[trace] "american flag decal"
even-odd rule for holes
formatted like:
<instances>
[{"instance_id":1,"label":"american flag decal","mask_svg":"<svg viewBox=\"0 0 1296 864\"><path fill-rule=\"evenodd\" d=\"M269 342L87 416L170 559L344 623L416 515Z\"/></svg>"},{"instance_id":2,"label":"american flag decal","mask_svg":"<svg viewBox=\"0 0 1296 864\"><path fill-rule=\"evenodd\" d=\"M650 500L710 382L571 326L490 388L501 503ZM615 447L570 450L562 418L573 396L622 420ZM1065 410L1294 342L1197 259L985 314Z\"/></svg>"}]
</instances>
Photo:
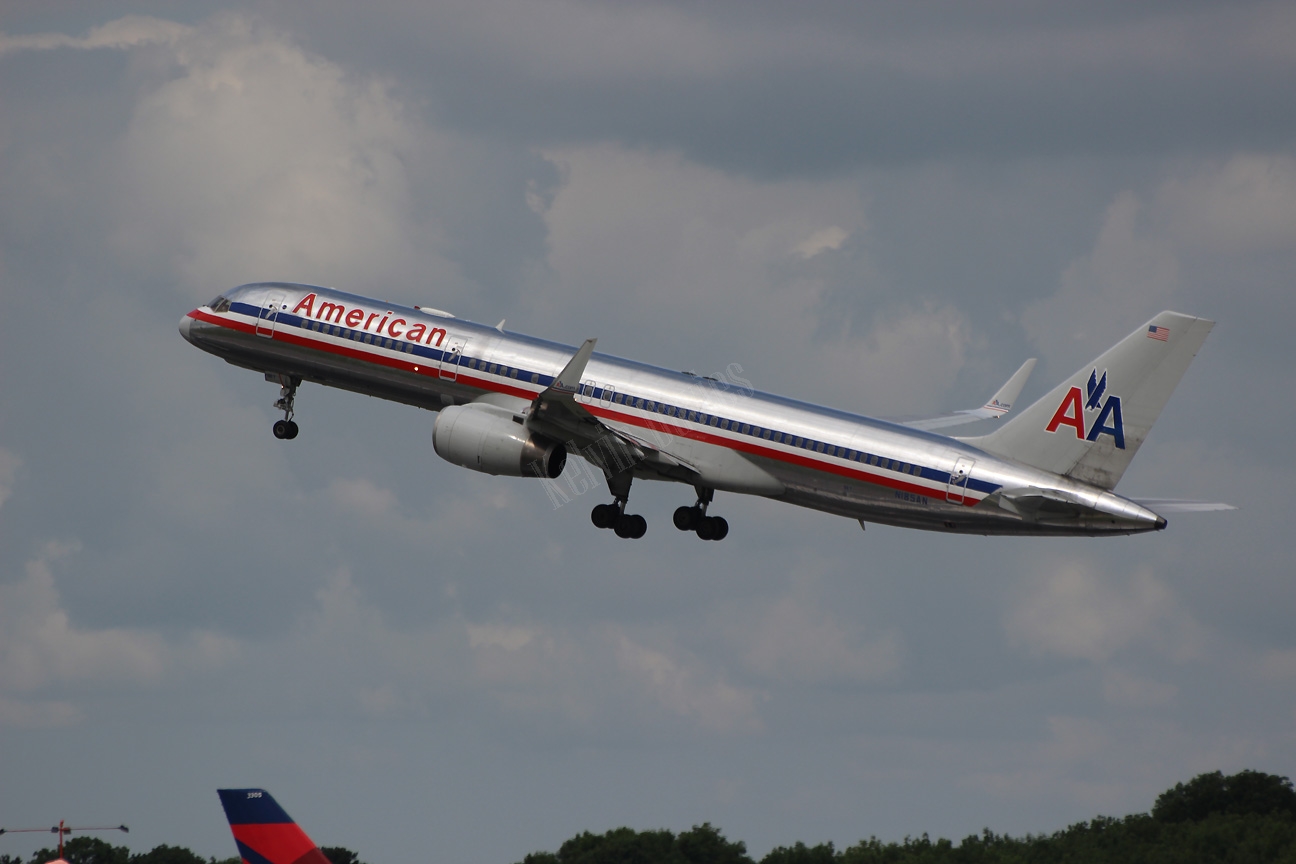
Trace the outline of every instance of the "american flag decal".
<instances>
[{"instance_id":1,"label":"american flag decal","mask_svg":"<svg viewBox=\"0 0 1296 864\"><path fill-rule=\"evenodd\" d=\"M1170 329L1166 327L1160 327L1156 325L1149 325L1147 333L1148 338L1164 342L1168 341Z\"/></svg>"}]
</instances>

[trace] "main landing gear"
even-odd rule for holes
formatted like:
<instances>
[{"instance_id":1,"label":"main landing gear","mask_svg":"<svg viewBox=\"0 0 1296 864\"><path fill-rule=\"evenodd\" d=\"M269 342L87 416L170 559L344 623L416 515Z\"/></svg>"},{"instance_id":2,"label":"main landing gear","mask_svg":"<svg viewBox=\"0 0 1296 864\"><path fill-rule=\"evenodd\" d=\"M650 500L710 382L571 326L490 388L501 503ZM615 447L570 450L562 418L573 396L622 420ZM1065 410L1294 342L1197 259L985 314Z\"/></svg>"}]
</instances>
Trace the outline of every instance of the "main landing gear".
<instances>
[{"instance_id":1,"label":"main landing gear","mask_svg":"<svg viewBox=\"0 0 1296 864\"><path fill-rule=\"evenodd\" d=\"M714 490L702 487L696 487L698 494L698 500L692 507L682 506L673 513L673 522L676 528L682 531L694 531L701 540L722 540L728 535L728 522L722 517L705 515L707 508L713 498Z\"/></svg>"},{"instance_id":2,"label":"main landing gear","mask_svg":"<svg viewBox=\"0 0 1296 864\"><path fill-rule=\"evenodd\" d=\"M276 421L273 425L272 430L275 437L282 440L290 440L297 437L299 430L298 424L293 421L295 394L301 379L296 377L267 373L267 380L274 381L281 385L280 398L274 403L274 407L284 412L284 419Z\"/></svg>"},{"instance_id":3,"label":"main landing gear","mask_svg":"<svg viewBox=\"0 0 1296 864\"><path fill-rule=\"evenodd\" d=\"M638 539L645 535L647 528L647 521L641 515L625 513L632 477L629 470L608 477L609 489L614 496L614 503L596 505L591 512L591 520L595 526L601 529L612 528L618 537L625 539Z\"/></svg>"}]
</instances>

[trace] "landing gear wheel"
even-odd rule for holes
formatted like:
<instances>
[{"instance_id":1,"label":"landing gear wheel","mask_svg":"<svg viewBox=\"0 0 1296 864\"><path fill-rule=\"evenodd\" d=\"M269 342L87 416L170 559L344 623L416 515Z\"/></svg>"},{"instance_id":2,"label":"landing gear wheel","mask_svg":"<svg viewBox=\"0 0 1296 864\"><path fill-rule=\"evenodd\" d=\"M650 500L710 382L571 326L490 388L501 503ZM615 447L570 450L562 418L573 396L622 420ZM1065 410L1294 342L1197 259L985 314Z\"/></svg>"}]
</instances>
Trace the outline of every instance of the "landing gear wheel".
<instances>
[{"instance_id":1,"label":"landing gear wheel","mask_svg":"<svg viewBox=\"0 0 1296 864\"><path fill-rule=\"evenodd\" d=\"M721 517L703 517L699 522L696 532L698 537L703 540L721 540L728 535L728 522Z\"/></svg>"},{"instance_id":2,"label":"landing gear wheel","mask_svg":"<svg viewBox=\"0 0 1296 864\"><path fill-rule=\"evenodd\" d=\"M697 507L681 506L674 511L673 518L673 523L678 530L683 531L689 531L696 530L701 514L700 510Z\"/></svg>"},{"instance_id":3,"label":"landing gear wheel","mask_svg":"<svg viewBox=\"0 0 1296 864\"><path fill-rule=\"evenodd\" d=\"M591 513L591 521L598 528L602 529L613 528L616 524L620 515L617 507L613 504L601 504L594 507Z\"/></svg>"},{"instance_id":4,"label":"landing gear wheel","mask_svg":"<svg viewBox=\"0 0 1296 864\"><path fill-rule=\"evenodd\" d=\"M624 539L638 539L645 535L647 527L646 519L640 515L628 514L622 514L615 524L615 535Z\"/></svg>"},{"instance_id":5,"label":"landing gear wheel","mask_svg":"<svg viewBox=\"0 0 1296 864\"><path fill-rule=\"evenodd\" d=\"M266 380L275 382L280 384L280 397L274 404L275 408L282 411L284 415L283 419L275 422L272 428L273 433L276 438L282 440L290 440L297 437L299 430L298 426L292 419L294 412L295 392L302 379L296 377L275 373L266 373Z\"/></svg>"}]
</instances>

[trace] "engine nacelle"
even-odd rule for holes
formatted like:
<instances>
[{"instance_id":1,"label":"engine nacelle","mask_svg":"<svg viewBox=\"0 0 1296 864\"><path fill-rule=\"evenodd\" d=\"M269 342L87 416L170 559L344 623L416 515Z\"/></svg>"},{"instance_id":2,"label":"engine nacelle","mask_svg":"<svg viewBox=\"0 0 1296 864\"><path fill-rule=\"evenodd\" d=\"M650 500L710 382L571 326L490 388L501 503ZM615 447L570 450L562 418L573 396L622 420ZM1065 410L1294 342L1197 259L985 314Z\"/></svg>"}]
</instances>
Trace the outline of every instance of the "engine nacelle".
<instances>
[{"instance_id":1,"label":"engine nacelle","mask_svg":"<svg viewBox=\"0 0 1296 864\"><path fill-rule=\"evenodd\" d=\"M434 450L442 458L454 464L487 474L524 477L536 477L537 468L548 478L557 478L565 466L567 451L563 444L534 436L522 425L514 421L512 412L485 403L442 408L434 424L433 437Z\"/></svg>"}]
</instances>

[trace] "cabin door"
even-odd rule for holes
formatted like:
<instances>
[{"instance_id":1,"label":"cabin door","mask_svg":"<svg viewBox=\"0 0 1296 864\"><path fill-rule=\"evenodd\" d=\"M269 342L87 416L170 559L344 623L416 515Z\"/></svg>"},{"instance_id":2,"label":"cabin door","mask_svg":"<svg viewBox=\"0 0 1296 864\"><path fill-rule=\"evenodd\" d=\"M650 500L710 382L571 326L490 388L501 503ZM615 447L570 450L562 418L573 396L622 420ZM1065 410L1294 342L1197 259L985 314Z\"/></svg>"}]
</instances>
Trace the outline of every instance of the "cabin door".
<instances>
[{"instance_id":1,"label":"cabin door","mask_svg":"<svg viewBox=\"0 0 1296 864\"><path fill-rule=\"evenodd\" d=\"M947 502L960 505L964 503L971 470L975 463L973 459L961 456L956 462L954 468L951 472L947 488Z\"/></svg>"},{"instance_id":2,"label":"cabin door","mask_svg":"<svg viewBox=\"0 0 1296 864\"><path fill-rule=\"evenodd\" d=\"M270 291L262 304L256 328L256 334L263 337L272 338L279 312L286 309L285 298L285 293L280 291Z\"/></svg>"},{"instance_id":3,"label":"cabin door","mask_svg":"<svg viewBox=\"0 0 1296 864\"><path fill-rule=\"evenodd\" d=\"M439 373L439 379L456 382L464 347L464 340L451 340L447 348L443 349Z\"/></svg>"}]
</instances>

